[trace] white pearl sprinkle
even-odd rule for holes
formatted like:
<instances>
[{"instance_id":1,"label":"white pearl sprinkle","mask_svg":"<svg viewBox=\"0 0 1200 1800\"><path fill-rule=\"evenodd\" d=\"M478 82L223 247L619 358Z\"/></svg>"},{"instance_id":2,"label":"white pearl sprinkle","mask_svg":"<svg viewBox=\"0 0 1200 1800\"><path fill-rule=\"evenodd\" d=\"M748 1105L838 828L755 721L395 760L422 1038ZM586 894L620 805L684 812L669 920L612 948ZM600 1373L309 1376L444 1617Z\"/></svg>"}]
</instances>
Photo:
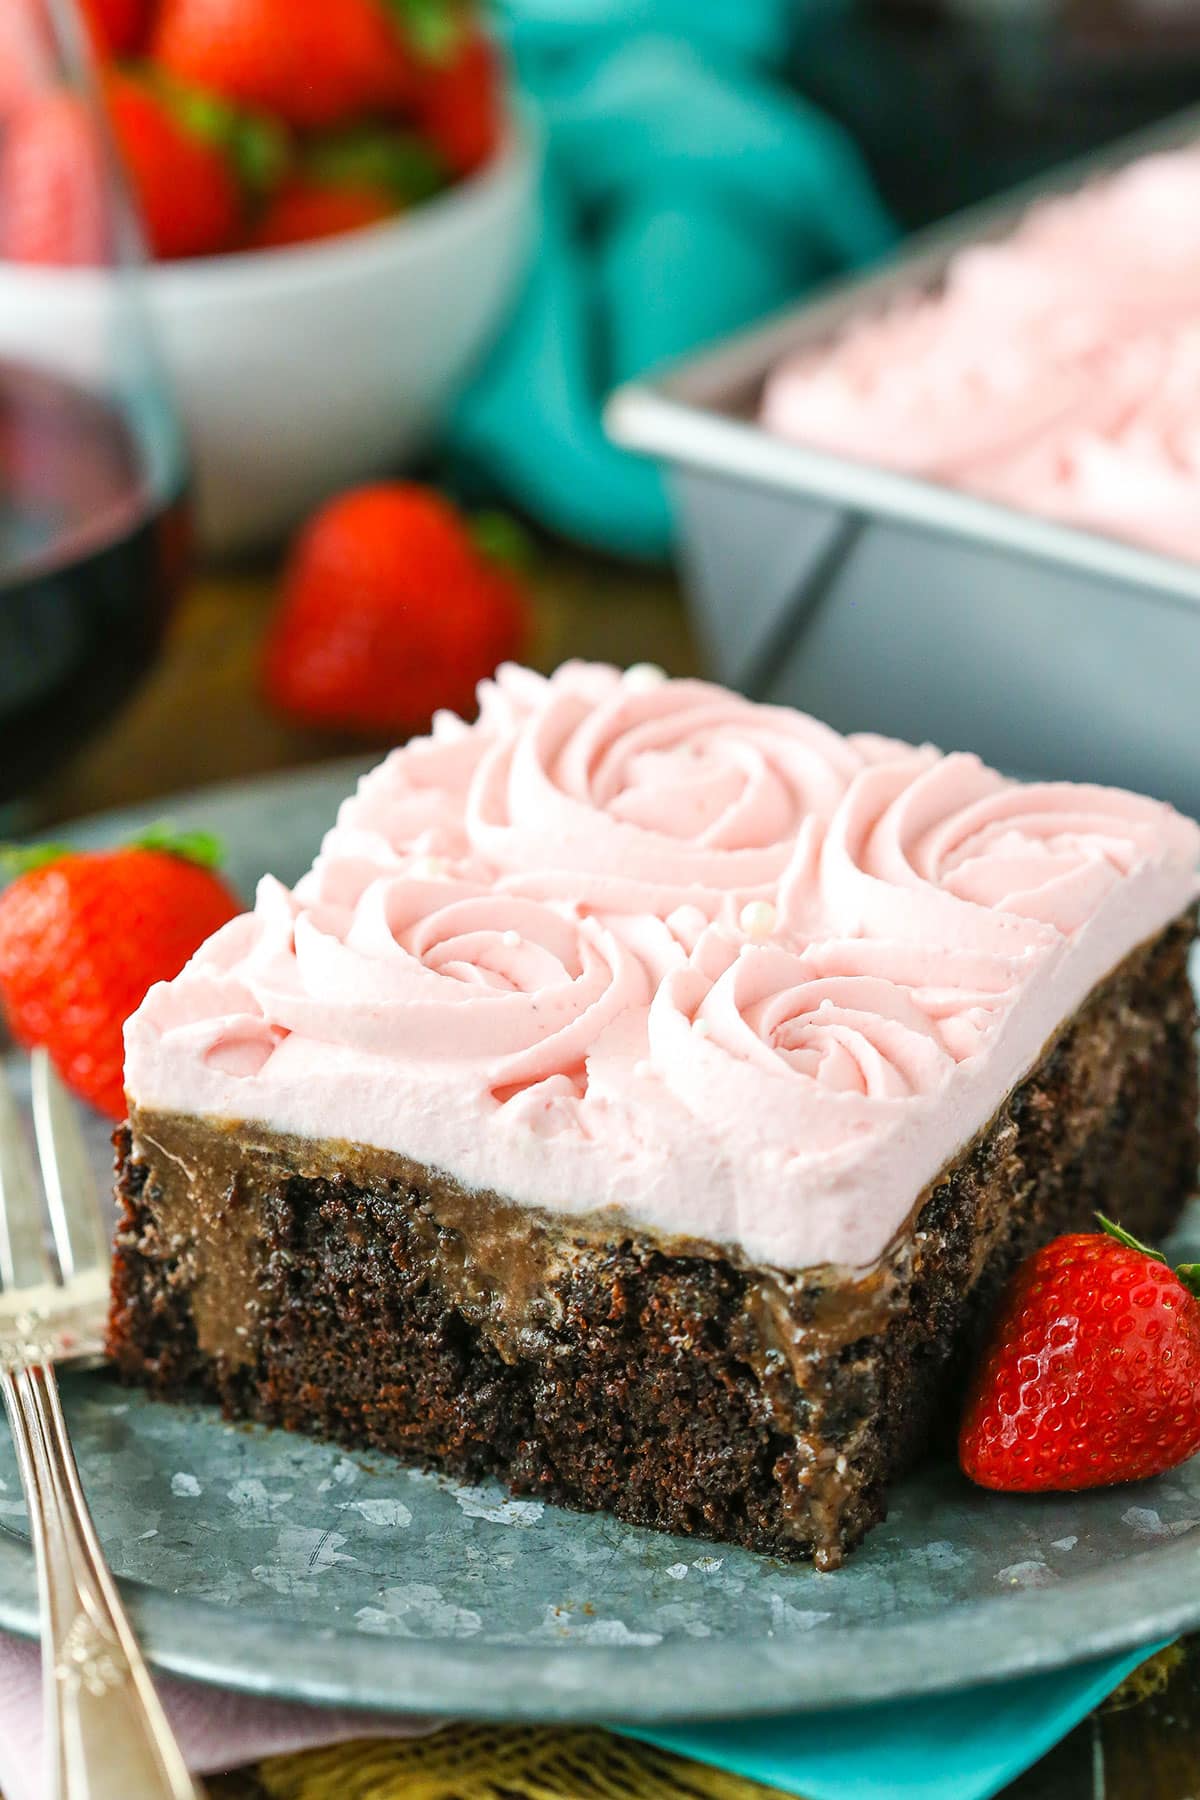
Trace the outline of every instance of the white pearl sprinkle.
<instances>
[{"instance_id":1,"label":"white pearl sprinkle","mask_svg":"<svg viewBox=\"0 0 1200 1800\"><path fill-rule=\"evenodd\" d=\"M514 929L509 928L502 933L501 941L504 946L511 949L519 946L520 942L520 934Z\"/></svg>"},{"instance_id":2,"label":"white pearl sprinkle","mask_svg":"<svg viewBox=\"0 0 1200 1800\"><path fill-rule=\"evenodd\" d=\"M701 1018L695 1018L692 1022L692 1031L695 1036L699 1038L707 1038L711 1032L711 1028L707 1021Z\"/></svg>"},{"instance_id":3,"label":"white pearl sprinkle","mask_svg":"<svg viewBox=\"0 0 1200 1800\"><path fill-rule=\"evenodd\" d=\"M623 684L629 691L637 693L650 692L663 684L668 678L665 671L657 665L647 662L633 664L624 672Z\"/></svg>"},{"instance_id":4,"label":"white pearl sprinkle","mask_svg":"<svg viewBox=\"0 0 1200 1800\"><path fill-rule=\"evenodd\" d=\"M834 1003L831 998L825 996L820 1003L818 1010L819 1014L828 1014L834 1012Z\"/></svg>"},{"instance_id":5,"label":"white pearl sprinkle","mask_svg":"<svg viewBox=\"0 0 1200 1800\"><path fill-rule=\"evenodd\" d=\"M430 880L444 879L448 872L448 865L444 859L434 856L421 856L412 863L410 873L415 879Z\"/></svg>"},{"instance_id":6,"label":"white pearl sprinkle","mask_svg":"<svg viewBox=\"0 0 1200 1800\"><path fill-rule=\"evenodd\" d=\"M777 910L770 902L758 900L749 902L742 909L739 916L740 929L754 942L762 942L769 938L775 930L777 923Z\"/></svg>"}]
</instances>

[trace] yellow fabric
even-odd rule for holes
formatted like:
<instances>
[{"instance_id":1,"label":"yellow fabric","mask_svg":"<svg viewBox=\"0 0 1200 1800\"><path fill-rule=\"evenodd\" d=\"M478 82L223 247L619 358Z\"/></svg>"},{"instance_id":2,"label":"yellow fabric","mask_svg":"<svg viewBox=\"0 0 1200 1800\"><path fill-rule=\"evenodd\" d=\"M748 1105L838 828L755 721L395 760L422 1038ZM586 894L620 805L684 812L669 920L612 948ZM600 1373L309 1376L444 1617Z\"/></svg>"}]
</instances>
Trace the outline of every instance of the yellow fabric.
<instances>
[{"instance_id":1,"label":"yellow fabric","mask_svg":"<svg viewBox=\"0 0 1200 1800\"><path fill-rule=\"evenodd\" d=\"M1128 1676L1105 1703L1106 1710L1125 1710L1163 1692L1179 1667L1186 1659L1187 1652L1182 1642L1176 1642L1167 1646L1143 1663Z\"/></svg>"},{"instance_id":2,"label":"yellow fabric","mask_svg":"<svg viewBox=\"0 0 1200 1800\"><path fill-rule=\"evenodd\" d=\"M368 1741L270 1758L254 1771L261 1790L271 1800L766 1800L771 1792L757 1784L594 1729L458 1725L427 1737L394 1742ZM213 1783L214 1800L226 1800L219 1783Z\"/></svg>"}]
</instances>

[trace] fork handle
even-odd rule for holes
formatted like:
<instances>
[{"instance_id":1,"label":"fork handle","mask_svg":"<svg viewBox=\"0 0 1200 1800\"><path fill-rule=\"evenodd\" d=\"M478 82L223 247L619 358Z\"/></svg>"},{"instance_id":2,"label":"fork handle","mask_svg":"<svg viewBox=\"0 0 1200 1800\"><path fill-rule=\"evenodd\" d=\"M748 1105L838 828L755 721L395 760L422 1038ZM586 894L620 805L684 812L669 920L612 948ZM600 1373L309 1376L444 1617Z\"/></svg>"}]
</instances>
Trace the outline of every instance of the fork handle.
<instances>
[{"instance_id":1,"label":"fork handle","mask_svg":"<svg viewBox=\"0 0 1200 1800\"><path fill-rule=\"evenodd\" d=\"M51 1364L40 1363L2 1370L3 1395L17 1448L37 1559L42 1636L43 1698L53 1800L203 1800L193 1783L151 1681L98 1540L82 1490Z\"/></svg>"}]
</instances>

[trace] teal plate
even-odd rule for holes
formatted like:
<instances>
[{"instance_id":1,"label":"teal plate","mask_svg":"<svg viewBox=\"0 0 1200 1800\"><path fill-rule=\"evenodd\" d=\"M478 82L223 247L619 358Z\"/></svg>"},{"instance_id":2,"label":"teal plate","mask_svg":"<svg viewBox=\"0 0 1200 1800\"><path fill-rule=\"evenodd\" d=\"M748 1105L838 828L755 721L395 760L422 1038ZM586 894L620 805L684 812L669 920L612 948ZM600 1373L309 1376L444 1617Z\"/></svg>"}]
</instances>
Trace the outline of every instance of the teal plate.
<instances>
[{"instance_id":1,"label":"teal plate","mask_svg":"<svg viewBox=\"0 0 1200 1800\"><path fill-rule=\"evenodd\" d=\"M1200 1459L1158 1482L1076 1496L1004 1499L970 1488L950 1465L932 1467L898 1487L889 1518L841 1570L828 1575L719 1545L658 1534L439 1478L377 1454L351 1455L292 1434L226 1424L212 1408L156 1404L96 1371L64 1378L66 1408L94 1516L151 1658L163 1669L257 1693L331 1704L485 1717L650 1722L816 1709L949 1690L1093 1658L1200 1625ZM355 770L348 765L185 798L168 809L181 824L207 823L227 838L233 876L247 893L267 866L291 880L303 869ZM0 1625L32 1635L37 1622L34 1573L15 1462L7 1442L0 1449ZM151 816L149 810L79 827L75 837L98 842ZM103 1129L95 1126L97 1164L106 1163Z\"/></svg>"}]
</instances>

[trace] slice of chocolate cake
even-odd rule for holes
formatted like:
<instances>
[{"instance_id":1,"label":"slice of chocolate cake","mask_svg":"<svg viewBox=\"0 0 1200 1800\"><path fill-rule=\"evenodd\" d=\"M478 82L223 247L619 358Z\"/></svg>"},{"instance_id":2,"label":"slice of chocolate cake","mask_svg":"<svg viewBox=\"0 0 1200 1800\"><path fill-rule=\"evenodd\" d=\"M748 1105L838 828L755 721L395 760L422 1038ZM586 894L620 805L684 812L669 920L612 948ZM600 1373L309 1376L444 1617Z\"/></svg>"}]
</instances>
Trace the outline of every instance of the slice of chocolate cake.
<instances>
[{"instance_id":1,"label":"slice of chocolate cake","mask_svg":"<svg viewBox=\"0 0 1200 1800\"><path fill-rule=\"evenodd\" d=\"M466 1476L497 1473L519 1491L832 1566L885 1511L887 1488L946 1419L975 1333L1002 1279L1029 1248L1104 1211L1146 1235L1165 1229L1189 1192L1197 1167L1195 1017L1189 974L1200 830L1163 805L1107 789L1009 783L972 758L832 732L809 718L656 672L568 665L549 681L511 667L484 688L475 726L448 717L366 777L295 892L265 880L254 911L225 928L130 1020L110 1351L122 1372L162 1393L209 1392L229 1411L400 1453Z\"/></svg>"}]
</instances>

